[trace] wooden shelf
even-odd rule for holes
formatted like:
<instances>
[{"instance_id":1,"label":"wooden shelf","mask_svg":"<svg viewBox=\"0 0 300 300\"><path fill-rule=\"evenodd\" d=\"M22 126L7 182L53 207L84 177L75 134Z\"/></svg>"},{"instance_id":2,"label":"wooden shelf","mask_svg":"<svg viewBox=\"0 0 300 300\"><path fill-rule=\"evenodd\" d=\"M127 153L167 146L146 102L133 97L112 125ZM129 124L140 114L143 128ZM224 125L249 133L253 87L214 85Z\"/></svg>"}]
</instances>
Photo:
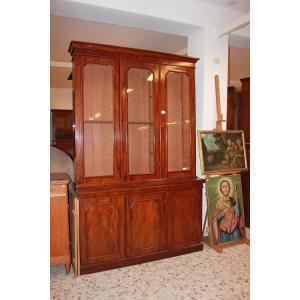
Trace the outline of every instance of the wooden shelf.
<instances>
[{"instance_id":1,"label":"wooden shelf","mask_svg":"<svg viewBox=\"0 0 300 300\"><path fill-rule=\"evenodd\" d=\"M148 124L149 125L153 125L153 122L150 122L136 121L137 122L133 121L131 122L126 122L131 125L131 124L136 125L143 125Z\"/></svg>"},{"instance_id":2,"label":"wooden shelf","mask_svg":"<svg viewBox=\"0 0 300 300\"><path fill-rule=\"evenodd\" d=\"M115 122L111 121L106 121L102 120L104 121L98 120L85 120L84 123L94 123L98 124L96 123L101 124L112 124Z\"/></svg>"}]
</instances>

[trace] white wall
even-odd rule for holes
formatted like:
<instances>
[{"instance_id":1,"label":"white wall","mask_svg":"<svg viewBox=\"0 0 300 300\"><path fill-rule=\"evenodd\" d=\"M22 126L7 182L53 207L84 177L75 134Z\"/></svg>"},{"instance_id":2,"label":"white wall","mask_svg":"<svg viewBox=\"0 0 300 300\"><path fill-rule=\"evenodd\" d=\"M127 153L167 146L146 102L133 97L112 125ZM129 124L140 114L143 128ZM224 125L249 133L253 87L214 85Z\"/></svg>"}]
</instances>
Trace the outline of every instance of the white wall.
<instances>
[{"instance_id":1,"label":"white wall","mask_svg":"<svg viewBox=\"0 0 300 300\"><path fill-rule=\"evenodd\" d=\"M50 109L73 109L72 100L72 89L66 88L51 88L50 91Z\"/></svg>"},{"instance_id":2,"label":"white wall","mask_svg":"<svg viewBox=\"0 0 300 300\"><path fill-rule=\"evenodd\" d=\"M220 90L221 110L223 117L226 116L227 110L227 92L228 70L228 36L224 36L221 38L217 38L216 31L212 28L203 28L188 37L188 55L193 56L200 57L200 59L196 65L196 79L195 83L196 89L196 117L197 121L196 126L196 130L210 130L215 128L217 117L216 110L215 81L214 76L219 75ZM198 177L201 177L198 147L197 148L197 167L196 171ZM226 129L226 124L224 123L222 128ZM219 63L215 63L216 59Z\"/></svg>"},{"instance_id":3,"label":"white wall","mask_svg":"<svg viewBox=\"0 0 300 300\"><path fill-rule=\"evenodd\" d=\"M216 128L216 122L217 118L216 109L215 84L214 76L219 74L221 111L224 118L227 113L227 92L228 70L228 36L223 36L222 38L218 38L214 28L209 27L207 28L201 29L188 37L188 55L193 56L200 57L200 59L196 65L196 77L195 81L196 93L196 130L210 130ZM196 176L204 178L200 170L199 147L197 142L196 153ZM205 186L202 193L202 207L203 215L202 221L204 224L204 218L207 207L205 191ZM223 129L227 128L225 122L223 125ZM218 63L214 63L217 59Z\"/></svg>"}]
</instances>

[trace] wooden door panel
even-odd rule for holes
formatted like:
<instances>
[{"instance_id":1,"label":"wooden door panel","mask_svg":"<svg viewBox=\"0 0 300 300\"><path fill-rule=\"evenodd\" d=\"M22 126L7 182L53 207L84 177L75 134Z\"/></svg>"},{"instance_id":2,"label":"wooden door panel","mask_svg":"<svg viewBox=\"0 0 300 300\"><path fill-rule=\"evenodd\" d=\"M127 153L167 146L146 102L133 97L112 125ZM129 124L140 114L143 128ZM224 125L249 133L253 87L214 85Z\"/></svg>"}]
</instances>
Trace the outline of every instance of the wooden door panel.
<instances>
[{"instance_id":1,"label":"wooden door panel","mask_svg":"<svg viewBox=\"0 0 300 300\"><path fill-rule=\"evenodd\" d=\"M166 197L164 193L158 193L149 195L145 194L137 196L132 196L127 198L126 218L127 228L127 245L126 252L127 256L133 256L157 252L166 249L166 228L165 205Z\"/></svg>"},{"instance_id":2,"label":"wooden door panel","mask_svg":"<svg viewBox=\"0 0 300 300\"><path fill-rule=\"evenodd\" d=\"M119 127L120 126L119 71L119 60L112 58L107 58L86 56L75 57L74 83L75 138L76 143L75 148L76 156L75 165L76 183L97 185L106 182L119 182L121 179L121 163L120 159L121 155L121 143ZM102 142L107 139L107 143Z\"/></svg>"},{"instance_id":3,"label":"wooden door panel","mask_svg":"<svg viewBox=\"0 0 300 300\"><path fill-rule=\"evenodd\" d=\"M74 135L73 130L73 110L61 110L51 109L52 117L52 145L64 151L68 154L73 158L74 154L74 143L73 139Z\"/></svg>"},{"instance_id":4,"label":"wooden door panel","mask_svg":"<svg viewBox=\"0 0 300 300\"><path fill-rule=\"evenodd\" d=\"M105 197L98 199L93 199L83 200L84 203L80 205L80 220L81 260L82 264L87 264L99 262L104 262L118 259L124 256L124 229L125 225L124 212L124 199L121 197Z\"/></svg>"},{"instance_id":5,"label":"wooden door panel","mask_svg":"<svg viewBox=\"0 0 300 300\"><path fill-rule=\"evenodd\" d=\"M53 109L51 110L52 114L52 125L54 129L58 128L72 131L73 117L73 110L59 110Z\"/></svg>"},{"instance_id":6,"label":"wooden door panel","mask_svg":"<svg viewBox=\"0 0 300 300\"><path fill-rule=\"evenodd\" d=\"M121 105L121 117L122 135L124 139L122 154L122 163L123 179L126 181L133 181L151 179L160 177L160 121L158 92L159 88L159 68L157 64L137 62L122 60L120 66Z\"/></svg>"},{"instance_id":7,"label":"wooden door panel","mask_svg":"<svg viewBox=\"0 0 300 300\"><path fill-rule=\"evenodd\" d=\"M240 120L239 129L244 130L245 142L246 149L247 155L247 159L248 171L242 173L242 183L244 203L245 221L247 227L250 227L250 167L250 110L250 77L241 79L242 85L241 95L240 114Z\"/></svg>"},{"instance_id":8,"label":"wooden door panel","mask_svg":"<svg viewBox=\"0 0 300 300\"><path fill-rule=\"evenodd\" d=\"M160 67L160 109L166 112L161 117L161 128L162 170L162 177L174 178L183 177L195 177L195 152L196 142L195 138L196 134L195 123L195 97L194 74L194 70L188 68L165 65Z\"/></svg>"},{"instance_id":9,"label":"wooden door panel","mask_svg":"<svg viewBox=\"0 0 300 300\"><path fill-rule=\"evenodd\" d=\"M229 130L233 130L237 129L236 123L237 105L236 101L235 100L236 95L235 88L233 87L228 87L227 90L227 116L226 129Z\"/></svg>"},{"instance_id":10,"label":"wooden door panel","mask_svg":"<svg viewBox=\"0 0 300 300\"><path fill-rule=\"evenodd\" d=\"M168 213L169 217L168 228L169 237L168 241L169 245L169 248L174 249L192 245L201 241L201 198L200 191L196 188L190 188L190 189L179 191L173 191L168 194Z\"/></svg>"}]
</instances>

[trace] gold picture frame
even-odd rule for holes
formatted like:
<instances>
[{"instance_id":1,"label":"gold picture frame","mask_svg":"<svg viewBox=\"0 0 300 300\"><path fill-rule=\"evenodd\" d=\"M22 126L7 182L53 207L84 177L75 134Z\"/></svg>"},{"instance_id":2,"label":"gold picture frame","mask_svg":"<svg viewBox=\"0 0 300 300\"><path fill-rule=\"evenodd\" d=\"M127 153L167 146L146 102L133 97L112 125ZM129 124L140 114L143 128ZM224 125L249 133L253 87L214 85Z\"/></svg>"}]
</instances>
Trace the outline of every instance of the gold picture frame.
<instances>
[{"instance_id":1,"label":"gold picture frame","mask_svg":"<svg viewBox=\"0 0 300 300\"><path fill-rule=\"evenodd\" d=\"M234 173L248 170L244 134L243 130L215 131L202 130L197 131L199 150L201 171L203 175L215 174L223 174Z\"/></svg>"}]
</instances>

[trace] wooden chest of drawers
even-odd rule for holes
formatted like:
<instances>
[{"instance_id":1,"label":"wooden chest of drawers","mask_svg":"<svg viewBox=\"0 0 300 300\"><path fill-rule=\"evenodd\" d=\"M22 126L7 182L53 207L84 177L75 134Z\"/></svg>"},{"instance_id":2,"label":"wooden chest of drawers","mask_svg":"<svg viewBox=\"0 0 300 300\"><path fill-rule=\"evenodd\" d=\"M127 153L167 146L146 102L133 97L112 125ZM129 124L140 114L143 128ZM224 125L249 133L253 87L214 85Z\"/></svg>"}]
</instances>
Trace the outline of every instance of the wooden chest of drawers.
<instances>
[{"instance_id":1,"label":"wooden chest of drawers","mask_svg":"<svg viewBox=\"0 0 300 300\"><path fill-rule=\"evenodd\" d=\"M68 186L71 180L67 174L61 173L55 173L51 174L50 199L50 261L51 265L55 265L64 264L65 266L66 273L69 273L70 269L71 261L70 247L69 230L68 202Z\"/></svg>"}]
</instances>

